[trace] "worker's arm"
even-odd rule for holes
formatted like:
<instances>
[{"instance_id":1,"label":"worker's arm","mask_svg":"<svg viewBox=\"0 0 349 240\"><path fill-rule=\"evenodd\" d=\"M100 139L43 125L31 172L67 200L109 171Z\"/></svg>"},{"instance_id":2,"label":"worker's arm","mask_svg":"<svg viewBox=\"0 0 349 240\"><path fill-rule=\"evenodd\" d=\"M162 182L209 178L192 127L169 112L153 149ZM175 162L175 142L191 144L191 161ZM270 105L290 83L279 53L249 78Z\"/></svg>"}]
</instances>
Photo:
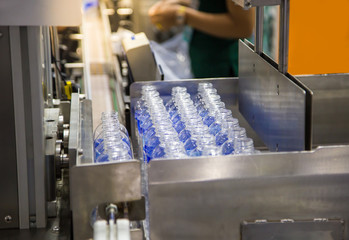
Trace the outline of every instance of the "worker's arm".
<instances>
[{"instance_id":1,"label":"worker's arm","mask_svg":"<svg viewBox=\"0 0 349 240\"><path fill-rule=\"evenodd\" d=\"M254 9L245 10L231 1L232 0L226 0L228 11L228 13L215 14L202 12L191 8L185 8L185 14L186 24L196 29L214 36L225 38L242 38L249 37L252 33L254 26ZM166 4L166 2L161 1L149 11L149 13L151 20L155 25L160 23L165 30L177 24L176 23L176 15L181 6L177 4Z\"/></svg>"}]
</instances>

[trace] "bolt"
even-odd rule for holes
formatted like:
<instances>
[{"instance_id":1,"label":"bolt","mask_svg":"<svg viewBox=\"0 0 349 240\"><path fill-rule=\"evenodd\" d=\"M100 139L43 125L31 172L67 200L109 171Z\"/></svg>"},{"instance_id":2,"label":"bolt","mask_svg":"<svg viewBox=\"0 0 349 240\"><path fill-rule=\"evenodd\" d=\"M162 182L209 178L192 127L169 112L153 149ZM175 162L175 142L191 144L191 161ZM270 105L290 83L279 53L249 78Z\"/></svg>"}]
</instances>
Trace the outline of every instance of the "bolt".
<instances>
[{"instance_id":1,"label":"bolt","mask_svg":"<svg viewBox=\"0 0 349 240\"><path fill-rule=\"evenodd\" d=\"M58 234L60 230L59 226L53 226L51 230L53 233Z\"/></svg>"},{"instance_id":2,"label":"bolt","mask_svg":"<svg viewBox=\"0 0 349 240\"><path fill-rule=\"evenodd\" d=\"M83 155L83 149L79 149L78 151L78 155L81 156Z\"/></svg>"},{"instance_id":3,"label":"bolt","mask_svg":"<svg viewBox=\"0 0 349 240\"><path fill-rule=\"evenodd\" d=\"M9 215L7 215L4 219L6 223L11 223L12 221L12 217Z\"/></svg>"}]
</instances>

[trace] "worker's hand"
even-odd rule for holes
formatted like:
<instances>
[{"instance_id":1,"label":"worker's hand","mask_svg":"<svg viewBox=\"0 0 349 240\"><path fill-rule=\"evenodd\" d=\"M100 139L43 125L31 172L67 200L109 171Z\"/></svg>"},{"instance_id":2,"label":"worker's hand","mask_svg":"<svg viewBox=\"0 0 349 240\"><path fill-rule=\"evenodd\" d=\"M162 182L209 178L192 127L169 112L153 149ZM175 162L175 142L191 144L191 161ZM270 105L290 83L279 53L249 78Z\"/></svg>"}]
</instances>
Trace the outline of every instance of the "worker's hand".
<instances>
[{"instance_id":1,"label":"worker's hand","mask_svg":"<svg viewBox=\"0 0 349 240\"><path fill-rule=\"evenodd\" d=\"M169 30L173 26L177 25L176 18L176 14L180 6L180 5L176 3L174 3L178 1L171 0L167 0L169 1L160 1L155 4L149 9L148 14L152 23L161 31L165 30Z\"/></svg>"}]
</instances>

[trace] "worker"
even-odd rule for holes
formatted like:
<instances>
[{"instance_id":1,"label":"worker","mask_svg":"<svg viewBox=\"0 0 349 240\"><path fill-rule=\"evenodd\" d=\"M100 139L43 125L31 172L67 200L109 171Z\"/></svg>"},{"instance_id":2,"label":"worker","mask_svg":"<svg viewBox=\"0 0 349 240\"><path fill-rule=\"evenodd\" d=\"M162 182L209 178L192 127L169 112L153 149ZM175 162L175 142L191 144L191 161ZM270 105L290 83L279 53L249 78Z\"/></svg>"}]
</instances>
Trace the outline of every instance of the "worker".
<instances>
[{"instance_id":1,"label":"worker","mask_svg":"<svg viewBox=\"0 0 349 240\"><path fill-rule=\"evenodd\" d=\"M237 5L231 0L199 0L199 5L198 9L189 7L190 3L188 0L163 0L154 4L149 10L149 14L151 21L158 29L163 31L168 30L174 26L185 24L189 26L193 29L191 38L189 42L189 54L191 61L192 72L196 78L225 77L229 77L238 76L238 38L248 38L252 33L254 26L255 13L254 9L245 10L241 7Z\"/></svg>"}]
</instances>

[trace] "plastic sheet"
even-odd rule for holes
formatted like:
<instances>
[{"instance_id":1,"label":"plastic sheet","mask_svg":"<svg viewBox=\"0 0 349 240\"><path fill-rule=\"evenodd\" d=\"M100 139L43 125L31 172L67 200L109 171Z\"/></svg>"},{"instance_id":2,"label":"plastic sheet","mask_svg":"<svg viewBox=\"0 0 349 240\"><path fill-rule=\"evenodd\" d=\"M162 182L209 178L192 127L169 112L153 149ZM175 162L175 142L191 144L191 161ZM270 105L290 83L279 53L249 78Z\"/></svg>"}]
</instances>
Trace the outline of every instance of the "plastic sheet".
<instances>
[{"instance_id":1,"label":"plastic sheet","mask_svg":"<svg viewBox=\"0 0 349 240\"><path fill-rule=\"evenodd\" d=\"M191 67L190 58L188 52L188 42L183 39L183 34L179 34L161 44L150 40L150 44L156 60L157 64L160 65L164 74L164 80L168 80L189 79L194 77L191 71Z\"/></svg>"}]
</instances>

